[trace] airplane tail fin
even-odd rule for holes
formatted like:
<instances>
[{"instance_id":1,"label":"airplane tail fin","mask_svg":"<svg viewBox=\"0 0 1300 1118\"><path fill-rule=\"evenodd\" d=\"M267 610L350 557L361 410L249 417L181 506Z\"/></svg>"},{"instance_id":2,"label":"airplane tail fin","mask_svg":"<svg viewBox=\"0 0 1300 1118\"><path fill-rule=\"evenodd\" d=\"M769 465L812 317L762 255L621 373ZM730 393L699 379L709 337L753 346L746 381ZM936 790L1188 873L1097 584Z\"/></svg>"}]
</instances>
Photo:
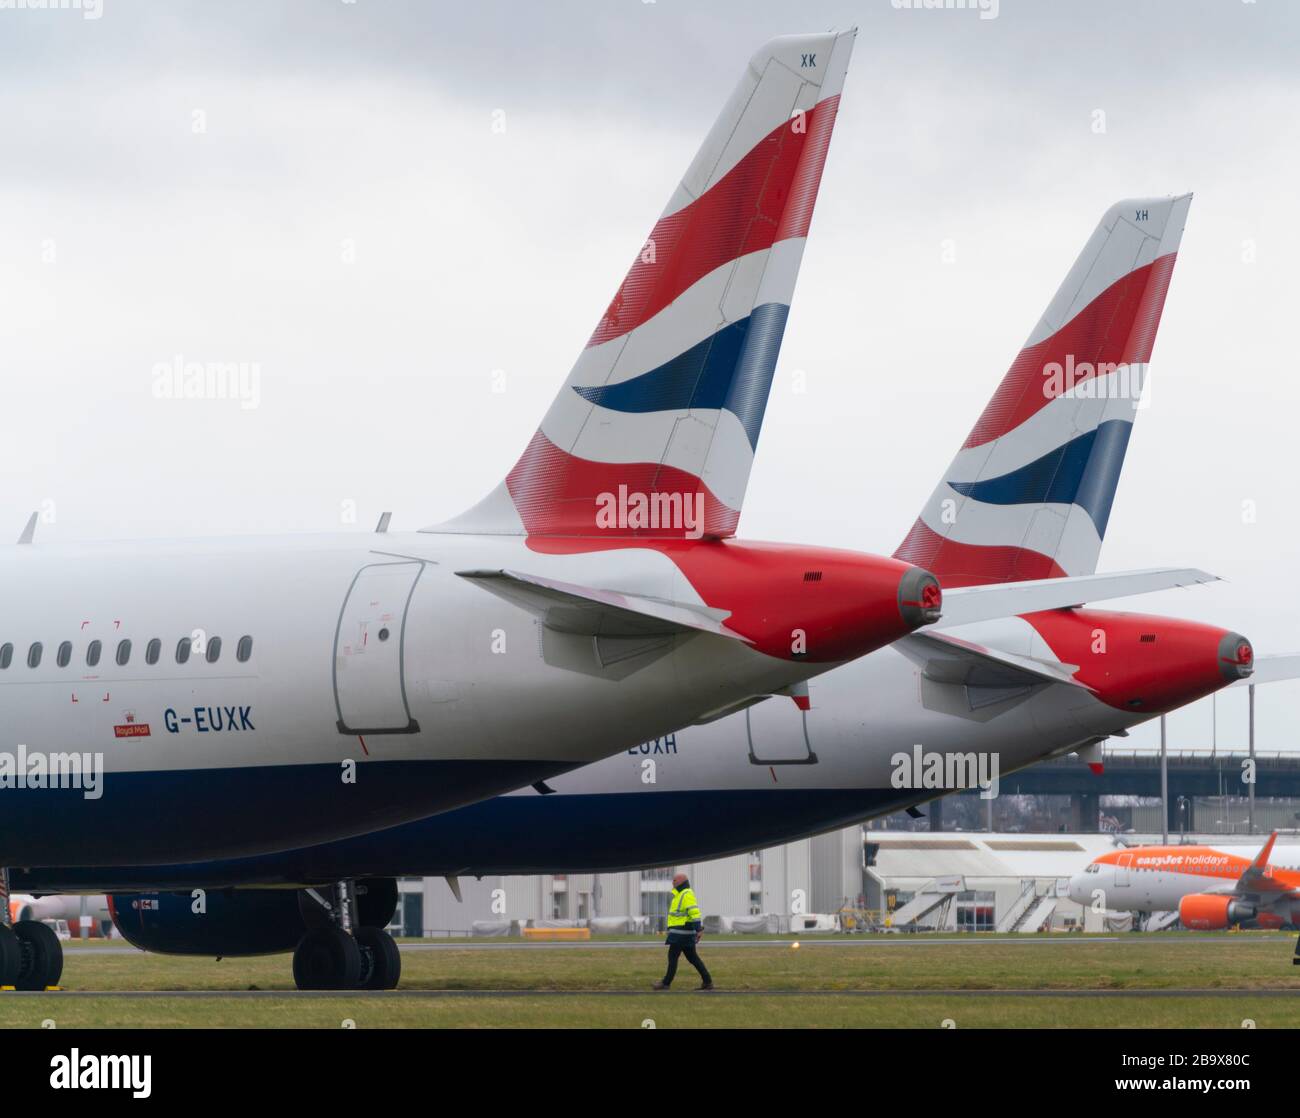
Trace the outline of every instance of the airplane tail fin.
<instances>
[{"instance_id":1,"label":"airplane tail fin","mask_svg":"<svg viewBox=\"0 0 1300 1118\"><path fill-rule=\"evenodd\" d=\"M452 522L431 530L577 536L726 537L736 529L855 34L848 32L774 38L754 56L645 242L533 439L501 485L484 501Z\"/></svg>"},{"instance_id":2,"label":"airplane tail fin","mask_svg":"<svg viewBox=\"0 0 1300 1118\"><path fill-rule=\"evenodd\" d=\"M1133 423L1141 401L1147 368L1192 195L1119 201L1107 211L895 556L927 568L948 587L1094 573Z\"/></svg>"}]
</instances>

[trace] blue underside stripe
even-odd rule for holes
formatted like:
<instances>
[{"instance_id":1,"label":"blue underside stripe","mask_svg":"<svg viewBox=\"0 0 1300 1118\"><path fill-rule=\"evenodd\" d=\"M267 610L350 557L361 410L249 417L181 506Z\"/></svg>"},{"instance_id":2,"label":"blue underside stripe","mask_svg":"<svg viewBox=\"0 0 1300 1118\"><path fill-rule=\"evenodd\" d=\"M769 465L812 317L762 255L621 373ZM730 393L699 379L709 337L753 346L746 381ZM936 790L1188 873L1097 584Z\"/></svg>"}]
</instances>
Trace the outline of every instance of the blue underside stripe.
<instances>
[{"instance_id":1,"label":"blue underside stripe","mask_svg":"<svg viewBox=\"0 0 1300 1118\"><path fill-rule=\"evenodd\" d=\"M412 823L321 846L260 857L178 865L110 869L72 868L13 871L10 887L16 890L185 888L231 884L278 884L390 875L515 874L612 871L693 861L761 848L815 831L843 826L915 801L916 791L890 788L790 789L776 788L546 795L527 794L498 797ZM195 818L196 830L211 823Z\"/></svg>"},{"instance_id":2,"label":"blue underside stripe","mask_svg":"<svg viewBox=\"0 0 1300 1118\"><path fill-rule=\"evenodd\" d=\"M628 413L641 413L698 409L725 409L736 415L747 433L751 446L756 447L789 309L785 304L773 303L757 306L749 316L725 327L659 367L625 381L601 386L574 386L574 390L585 399L606 409Z\"/></svg>"},{"instance_id":3,"label":"blue underside stripe","mask_svg":"<svg viewBox=\"0 0 1300 1118\"><path fill-rule=\"evenodd\" d=\"M87 798L81 788L0 788L0 845L13 865L70 864L92 860L121 865L153 864L165 859L179 863L204 858L242 856L331 840L343 830L361 834L481 800L486 796L545 780L574 767L570 762L487 760L365 761L358 765L356 783L342 782L338 764L239 766L191 770L104 773L97 798Z\"/></svg>"},{"instance_id":4,"label":"blue underside stripe","mask_svg":"<svg viewBox=\"0 0 1300 1118\"><path fill-rule=\"evenodd\" d=\"M1076 504L1087 512L1095 524L1100 537L1104 537L1133 423L1126 420L1111 420L1012 472L993 478L972 482L949 482L950 487L959 493L988 504L1005 505L1034 504Z\"/></svg>"}]
</instances>

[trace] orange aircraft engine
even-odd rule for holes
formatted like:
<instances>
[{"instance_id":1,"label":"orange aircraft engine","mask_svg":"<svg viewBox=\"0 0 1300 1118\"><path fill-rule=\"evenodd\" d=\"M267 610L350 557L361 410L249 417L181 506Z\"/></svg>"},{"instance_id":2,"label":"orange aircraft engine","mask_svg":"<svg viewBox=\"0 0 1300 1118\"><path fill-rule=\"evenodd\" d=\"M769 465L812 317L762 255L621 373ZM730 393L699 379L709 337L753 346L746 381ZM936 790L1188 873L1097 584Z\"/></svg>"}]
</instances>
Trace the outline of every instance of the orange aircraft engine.
<instances>
[{"instance_id":1,"label":"orange aircraft engine","mask_svg":"<svg viewBox=\"0 0 1300 1118\"><path fill-rule=\"evenodd\" d=\"M1188 929L1211 930L1221 929L1254 920L1257 914L1257 907L1252 903L1227 895L1203 894L1190 894L1183 897L1179 904L1179 919L1183 926Z\"/></svg>"}]
</instances>

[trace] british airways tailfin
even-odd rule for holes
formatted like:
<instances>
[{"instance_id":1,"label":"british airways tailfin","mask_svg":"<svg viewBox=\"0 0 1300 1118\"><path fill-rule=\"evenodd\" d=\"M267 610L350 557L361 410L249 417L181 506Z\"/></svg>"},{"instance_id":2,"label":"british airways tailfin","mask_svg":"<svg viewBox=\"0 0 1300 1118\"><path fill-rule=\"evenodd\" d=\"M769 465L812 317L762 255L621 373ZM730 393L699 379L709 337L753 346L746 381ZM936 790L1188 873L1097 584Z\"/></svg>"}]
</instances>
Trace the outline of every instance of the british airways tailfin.
<instances>
[{"instance_id":1,"label":"british airways tailfin","mask_svg":"<svg viewBox=\"0 0 1300 1118\"><path fill-rule=\"evenodd\" d=\"M894 557L925 567L948 587L1088 574L1095 570L1191 198L1187 196L1125 200L1109 208Z\"/></svg>"},{"instance_id":2,"label":"british airways tailfin","mask_svg":"<svg viewBox=\"0 0 1300 1118\"><path fill-rule=\"evenodd\" d=\"M757 51L638 255L533 439L501 485L484 501L452 522L431 530L577 536L725 537L735 533L855 33L849 32L777 38Z\"/></svg>"}]
</instances>

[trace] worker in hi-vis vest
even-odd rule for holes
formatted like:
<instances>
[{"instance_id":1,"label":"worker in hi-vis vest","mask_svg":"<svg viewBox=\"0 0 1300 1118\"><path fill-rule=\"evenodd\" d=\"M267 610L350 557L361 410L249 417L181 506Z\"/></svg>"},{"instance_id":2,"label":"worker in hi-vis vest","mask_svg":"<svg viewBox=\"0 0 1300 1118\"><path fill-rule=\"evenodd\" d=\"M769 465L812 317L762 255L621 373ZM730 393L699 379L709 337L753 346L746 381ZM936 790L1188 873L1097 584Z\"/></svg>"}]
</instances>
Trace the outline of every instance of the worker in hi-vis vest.
<instances>
[{"instance_id":1,"label":"worker in hi-vis vest","mask_svg":"<svg viewBox=\"0 0 1300 1118\"><path fill-rule=\"evenodd\" d=\"M702 934L702 918L698 903L685 873L677 873L673 879L673 887L667 917L667 939L668 953L667 968L664 978L654 983L654 990L668 990L675 976L679 958L682 954L701 976L701 990L715 989L709 972L695 949Z\"/></svg>"}]
</instances>

